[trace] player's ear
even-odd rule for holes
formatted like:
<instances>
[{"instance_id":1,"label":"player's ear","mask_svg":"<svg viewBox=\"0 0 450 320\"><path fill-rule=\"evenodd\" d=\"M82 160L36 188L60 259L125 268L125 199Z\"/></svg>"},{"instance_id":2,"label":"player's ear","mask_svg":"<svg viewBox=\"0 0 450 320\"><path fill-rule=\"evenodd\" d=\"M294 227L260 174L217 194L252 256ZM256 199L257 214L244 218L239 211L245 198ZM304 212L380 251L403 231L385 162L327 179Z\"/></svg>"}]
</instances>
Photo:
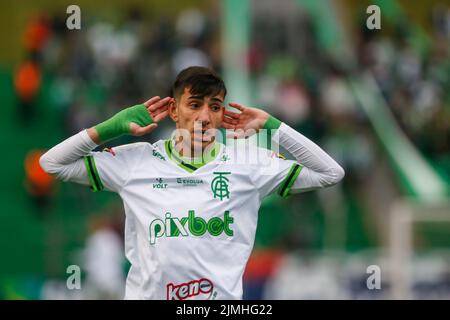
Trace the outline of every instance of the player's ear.
<instances>
[{"instance_id":1,"label":"player's ear","mask_svg":"<svg viewBox=\"0 0 450 320\"><path fill-rule=\"evenodd\" d=\"M176 99L172 99L172 100L169 105L168 109L170 118L175 122L179 121L178 120L178 110L177 103Z\"/></svg>"}]
</instances>

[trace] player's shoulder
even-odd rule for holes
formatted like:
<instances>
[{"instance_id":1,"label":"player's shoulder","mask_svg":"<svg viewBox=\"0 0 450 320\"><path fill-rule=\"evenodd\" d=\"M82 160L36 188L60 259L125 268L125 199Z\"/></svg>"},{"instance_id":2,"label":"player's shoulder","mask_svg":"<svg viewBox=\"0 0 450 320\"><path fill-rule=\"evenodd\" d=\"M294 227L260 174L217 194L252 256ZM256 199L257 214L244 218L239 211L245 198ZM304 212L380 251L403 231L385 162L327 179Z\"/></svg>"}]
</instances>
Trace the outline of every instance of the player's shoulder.
<instances>
[{"instance_id":1,"label":"player's shoulder","mask_svg":"<svg viewBox=\"0 0 450 320\"><path fill-rule=\"evenodd\" d=\"M257 164L262 162L264 163L271 159L285 159L281 154L275 151L262 147L253 144L249 141L243 141L238 141L233 143L227 144L226 149L226 153L234 162L241 163Z\"/></svg>"},{"instance_id":2,"label":"player's shoulder","mask_svg":"<svg viewBox=\"0 0 450 320\"><path fill-rule=\"evenodd\" d=\"M165 148L165 146L166 140L161 139L157 141L152 144L151 143L151 148L155 149L156 150L164 150Z\"/></svg>"},{"instance_id":3,"label":"player's shoulder","mask_svg":"<svg viewBox=\"0 0 450 320\"><path fill-rule=\"evenodd\" d=\"M147 142L137 142L135 143L125 144L112 147L108 147L101 150L102 153L105 152L110 154L115 157L117 156L121 157L122 156L133 156L142 153L146 149L150 149L154 148L153 145Z\"/></svg>"},{"instance_id":4,"label":"player's shoulder","mask_svg":"<svg viewBox=\"0 0 450 320\"><path fill-rule=\"evenodd\" d=\"M277 157L284 158L277 152L267 148L261 147L248 141L239 141L227 144L226 147L226 151L229 155L237 158L245 156L246 158L250 154L263 156L273 158Z\"/></svg>"},{"instance_id":5,"label":"player's shoulder","mask_svg":"<svg viewBox=\"0 0 450 320\"><path fill-rule=\"evenodd\" d=\"M137 142L135 143L125 144L113 147L112 150L116 150L118 152L138 152L143 150L144 149L153 147L152 144L151 144L147 142Z\"/></svg>"}]
</instances>

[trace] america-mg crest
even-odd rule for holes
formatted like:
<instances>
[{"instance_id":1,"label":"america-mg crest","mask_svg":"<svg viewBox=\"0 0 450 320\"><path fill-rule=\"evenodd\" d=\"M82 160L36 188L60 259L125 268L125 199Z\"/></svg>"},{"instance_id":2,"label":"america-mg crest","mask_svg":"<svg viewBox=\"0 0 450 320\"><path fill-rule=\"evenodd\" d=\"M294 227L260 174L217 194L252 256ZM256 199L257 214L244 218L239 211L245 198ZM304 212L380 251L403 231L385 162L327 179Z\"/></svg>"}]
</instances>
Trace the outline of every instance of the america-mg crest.
<instances>
[{"instance_id":1,"label":"america-mg crest","mask_svg":"<svg viewBox=\"0 0 450 320\"><path fill-rule=\"evenodd\" d=\"M211 185L211 189L214 195L214 198L218 198L222 201L225 198L229 199L230 194L229 189L229 179L225 176L232 173L230 172L214 172L212 173L216 175L214 179L212 180Z\"/></svg>"}]
</instances>

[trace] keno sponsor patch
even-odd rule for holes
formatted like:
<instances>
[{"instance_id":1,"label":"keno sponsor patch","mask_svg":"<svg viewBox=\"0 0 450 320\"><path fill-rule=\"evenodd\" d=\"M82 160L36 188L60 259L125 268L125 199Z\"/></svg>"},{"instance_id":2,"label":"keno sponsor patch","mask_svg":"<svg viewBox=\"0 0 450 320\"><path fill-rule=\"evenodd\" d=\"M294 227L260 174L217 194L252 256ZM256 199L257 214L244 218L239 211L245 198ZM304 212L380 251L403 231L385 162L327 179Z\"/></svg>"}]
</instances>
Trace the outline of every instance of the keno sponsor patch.
<instances>
[{"instance_id":1,"label":"keno sponsor patch","mask_svg":"<svg viewBox=\"0 0 450 320\"><path fill-rule=\"evenodd\" d=\"M166 294L167 300L183 300L197 296L203 296L203 298L207 299L211 297L214 287L213 282L206 278L200 278L202 279L194 280L189 282L178 284L169 283L166 287L168 292Z\"/></svg>"}]
</instances>

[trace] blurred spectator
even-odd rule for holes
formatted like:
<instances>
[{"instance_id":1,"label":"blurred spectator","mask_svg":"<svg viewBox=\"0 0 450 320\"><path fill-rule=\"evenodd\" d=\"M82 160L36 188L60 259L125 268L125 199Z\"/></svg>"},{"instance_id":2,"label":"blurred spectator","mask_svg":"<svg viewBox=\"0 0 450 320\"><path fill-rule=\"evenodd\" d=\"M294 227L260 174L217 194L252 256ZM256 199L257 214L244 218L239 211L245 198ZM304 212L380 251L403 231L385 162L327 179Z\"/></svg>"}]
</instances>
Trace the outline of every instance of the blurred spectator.
<instances>
[{"instance_id":1,"label":"blurred spectator","mask_svg":"<svg viewBox=\"0 0 450 320\"><path fill-rule=\"evenodd\" d=\"M25 183L25 188L32 200L36 208L41 215L49 212L49 206L51 198L55 189L55 179L44 171L39 164L39 158L46 152L43 150L31 150L26 156L24 163L26 176Z\"/></svg>"},{"instance_id":2,"label":"blurred spectator","mask_svg":"<svg viewBox=\"0 0 450 320\"><path fill-rule=\"evenodd\" d=\"M90 234L87 238L85 252L83 256L84 264L84 268L87 274L85 285L86 298L91 299L122 299L124 294L123 290L125 286L124 261L122 238L114 227L114 220L110 217L104 216L90 218L89 227Z\"/></svg>"},{"instance_id":3,"label":"blurred spectator","mask_svg":"<svg viewBox=\"0 0 450 320\"><path fill-rule=\"evenodd\" d=\"M51 34L50 24L46 15L42 13L39 13L32 17L27 25L23 37L25 50L30 53L35 57L39 59L41 53L49 38Z\"/></svg>"},{"instance_id":4,"label":"blurred spectator","mask_svg":"<svg viewBox=\"0 0 450 320\"><path fill-rule=\"evenodd\" d=\"M189 9L182 12L177 19L176 24L176 31L182 45L174 54L172 61L173 72L174 76L187 67L195 65L200 66L210 67L211 63L207 54L201 48L203 44L207 39L205 39L206 33L206 19L203 13L196 9Z\"/></svg>"},{"instance_id":5,"label":"blurred spectator","mask_svg":"<svg viewBox=\"0 0 450 320\"><path fill-rule=\"evenodd\" d=\"M277 271L277 269L279 262L282 258L282 252L276 250L264 249L254 251L247 264L244 276L244 299L249 300L259 300L263 299L266 283Z\"/></svg>"},{"instance_id":6,"label":"blurred spectator","mask_svg":"<svg viewBox=\"0 0 450 320\"><path fill-rule=\"evenodd\" d=\"M36 100L39 90L41 86L41 72L40 68L37 63L31 60L27 60L20 65L16 72L14 81L15 89L19 102L19 111L21 119L24 124L29 124L33 119L35 115L36 111Z\"/></svg>"}]
</instances>

